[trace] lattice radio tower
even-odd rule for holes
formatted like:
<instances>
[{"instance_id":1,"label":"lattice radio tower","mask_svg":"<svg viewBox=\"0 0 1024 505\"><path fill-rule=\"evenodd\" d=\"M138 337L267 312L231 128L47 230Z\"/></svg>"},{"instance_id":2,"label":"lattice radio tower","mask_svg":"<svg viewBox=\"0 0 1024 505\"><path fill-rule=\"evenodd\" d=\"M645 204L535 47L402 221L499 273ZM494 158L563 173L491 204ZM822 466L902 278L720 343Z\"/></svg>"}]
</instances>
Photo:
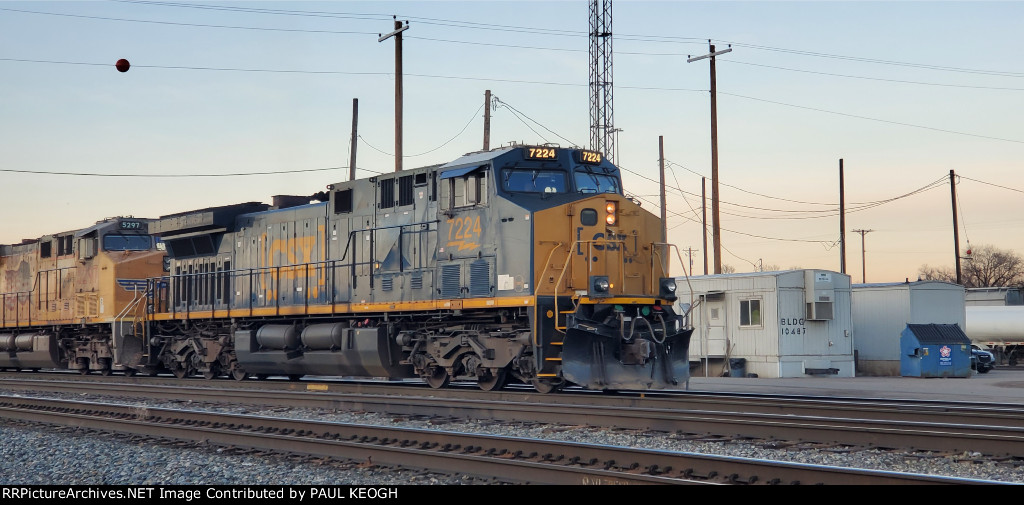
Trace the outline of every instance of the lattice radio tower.
<instances>
[{"instance_id":1,"label":"lattice radio tower","mask_svg":"<svg viewBox=\"0 0 1024 505\"><path fill-rule=\"evenodd\" d=\"M615 153L613 108L612 61L612 0L590 0L590 32L590 79L589 83L590 95L590 116L591 148L604 154L609 160L614 162Z\"/></svg>"}]
</instances>

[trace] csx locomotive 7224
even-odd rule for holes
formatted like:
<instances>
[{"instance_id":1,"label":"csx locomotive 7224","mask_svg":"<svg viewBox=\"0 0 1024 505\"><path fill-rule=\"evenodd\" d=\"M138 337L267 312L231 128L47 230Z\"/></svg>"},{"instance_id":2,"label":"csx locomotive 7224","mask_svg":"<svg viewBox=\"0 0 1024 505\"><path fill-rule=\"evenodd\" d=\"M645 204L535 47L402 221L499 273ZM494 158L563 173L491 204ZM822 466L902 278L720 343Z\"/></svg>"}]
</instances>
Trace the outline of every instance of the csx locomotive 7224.
<instances>
[{"instance_id":1,"label":"csx locomotive 7224","mask_svg":"<svg viewBox=\"0 0 1024 505\"><path fill-rule=\"evenodd\" d=\"M327 190L311 197L275 197L274 204L248 203L209 208L160 217L146 227L166 247L165 275L148 278L143 295L109 323L114 362L91 368L236 378L315 375L422 379L435 389L454 381L472 380L484 390L496 390L515 379L546 393L570 384L592 389L649 389L677 387L689 378L688 348L691 331L672 307L676 285L666 269L671 246L661 241L661 221L623 193L619 169L595 152L546 146L513 146L465 155L454 162L328 185ZM25 351L11 348L11 361Z\"/></svg>"}]
</instances>

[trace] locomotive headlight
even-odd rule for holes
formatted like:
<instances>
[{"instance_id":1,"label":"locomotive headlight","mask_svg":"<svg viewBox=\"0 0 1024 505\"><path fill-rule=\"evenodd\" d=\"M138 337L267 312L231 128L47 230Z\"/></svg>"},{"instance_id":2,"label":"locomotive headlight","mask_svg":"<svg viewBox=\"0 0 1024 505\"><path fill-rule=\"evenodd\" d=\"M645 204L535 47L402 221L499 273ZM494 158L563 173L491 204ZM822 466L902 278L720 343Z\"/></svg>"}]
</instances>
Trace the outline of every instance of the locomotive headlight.
<instances>
[{"instance_id":1,"label":"locomotive headlight","mask_svg":"<svg viewBox=\"0 0 1024 505\"><path fill-rule=\"evenodd\" d=\"M617 222L617 202L611 201L607 201L605 206L606 214L606 224L613 227Z\"/></svg>"},{"instance_id":2,"label":"locomotive headlight","mask_svg":"<svg viewBox=\"0 0 1024 505\"><path fill-rule=\"evenodd\" d=\"M606 297L610 295L610 291L611 285L608 276L590 276L590 291L589 295L592 297Z\"/></svg>"},{"instance_id":3,"label":"locomotive headlight","mask_svg":"<svg viewBox=\"0 0 1024 505\"><path fill-rule=\"evenodd\" d=\"M659 298L665 299L671 301L676 301L676 290L677 288L675 279L669 277L667 278L661 278L659 282Z\"/></svg>"}]
</instances>

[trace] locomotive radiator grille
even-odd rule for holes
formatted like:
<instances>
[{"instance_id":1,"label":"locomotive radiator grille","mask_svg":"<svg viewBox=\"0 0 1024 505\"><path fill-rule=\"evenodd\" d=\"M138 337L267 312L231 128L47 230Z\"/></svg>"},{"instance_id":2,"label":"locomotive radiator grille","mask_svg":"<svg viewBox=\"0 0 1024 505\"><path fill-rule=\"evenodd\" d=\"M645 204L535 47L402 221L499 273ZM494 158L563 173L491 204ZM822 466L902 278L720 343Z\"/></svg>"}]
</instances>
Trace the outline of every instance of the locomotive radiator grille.
<instances>
[{"instance_id":1,"label":"locomotive radiator grille","mask_svg":"<svg viewBox=\"0 0 1024 505\"><path fill-rule=\"evenodd\" d=\"M489 263L484 259L479 259L470 264L470 295L474 297L484 297L491 295L490 276L490 272Z\"/></svg>"},{"instance_id":2,"label":"locomotive radiator grille","mask_svg":"<svg viewBox=\"0 0 1024 505\"><path fill-rule=\"evenodd\" d=\"M461 294L461 265L454 264L443 265L441 269L441 296L447 298L459 298Z\"/></svg>"}]
</instances>

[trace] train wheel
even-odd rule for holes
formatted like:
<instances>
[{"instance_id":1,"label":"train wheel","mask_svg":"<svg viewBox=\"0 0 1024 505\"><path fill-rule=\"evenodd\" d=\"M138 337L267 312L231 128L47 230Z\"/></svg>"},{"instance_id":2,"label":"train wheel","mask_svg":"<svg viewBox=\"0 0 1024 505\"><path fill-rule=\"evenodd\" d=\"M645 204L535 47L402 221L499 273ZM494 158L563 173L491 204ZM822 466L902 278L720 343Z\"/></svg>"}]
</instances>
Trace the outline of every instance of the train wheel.
<instances>
[{"instance_id":1,"label":"train wheel","mask_svg":"<svg viewBox=\"0 0 1024 505\"><path fill-rule=\"evenodd\" d=\"M81 375L88 375L90 372L91 371L87 368L82 368L78 370Z\"/></svg>"},{"instance_id":2,"label":"train wheel","mask_svg":"<svg viewBox=\"0 0 1024 505\"><path fill-rule=\"evenodd\" d=\"M175 377L179 379L182 379L189 375L189 371L186 367L178 365L173 370L172 368L172 372Z\"/></svg>"},{"instance_id":3,"label":"train wheel","mask_svg":"<svg viewBox=\"0 0 1024 505\"><path fill-rule=\"evenodd\" d=\"M112 372L111 363L110 358L101 358L99 361L102 366L100 370L100 375L105 376L110 376Z\"/></svg>"},{"instance_id":4,"label":"train wheel","mask_svg":"<svg viewBox=\"0 0 1024 505\"><path fill-rule=\"evenodd\" d=\"M124 375L127 377L132 377L136 375L137 374L137 370L133 368L126 368L124 371Z\"/></svg>"},{"instance_id":5,"label":"train wheel","mask_svg":"<svg viewBox=\"0 0 1024 505\"><path fill-rule=\"evenodd\" d=\"M239 368L235 368L235 369L231 371L231 376L234 380L239 381L245 380L249 376L243 369Z\"/></svg>"},{"instance_id":6,"label":"train wheel","mask_svg":"<svg viewBox=\"0 0 1024 505\"><path fill-rule=\"evenodd\" d=\"M99 371L100 375L105 376L110 376L112 373L112 369L108 368L104 368Z\"/></svg>"},{"instance_id":7,"label":"train wheel","mask_svg":"<svg viewBox=\"0 0 1024 505\"><path fill-rule=\"evenodd\" d=\"M534 378L531 382L535 389L539 392L543 394L551 393L559 389L562 385L561 383L539 378Z\"/></svg>"},{"instance_id":8,"label":"train wheel","mask_svg":"<svg viewBox=\"0 0 1024 505\"><path fill-rule=\"evenodd\" d=\"M438 389L446 387L450 382L450 377L446 370L442 367L434 367L427 373L429 374L423 376L424 381L434 389Z\"/></svg>"},{"instance_id":9,"label":"train wheel","mask_svg":"<svg viewBox=\"0 0 1024 505\"><path fill-rule=\"evenodd\" d=\"M209 364L208 369L203 372L204 379L208 380L212 380L224 374L223 373L220 365L216 362Z\"/></svg>"},{"instance_id":10,"label":"train wheel","mask_svg":"<svg viewBox=\"0 0 1024 505\"><path fill-rule=\"evenodd\" d=\"M502 389L505 385L507 381L507 374L505 369L500 369L486 376L478 376L477 381L479 388L485 391L494 391Z\"/></svg>"},{"instance_id":11,"label":"train wheel","mask_svg":"<svg viewBox=\"0 0 1024 505\"><path fill-rule=\"evenodd\" d=\"M257 374L255 375L256 379L261 381L265 380L270 376L267 374Z\"/></svg>"},{"instance_id":12,"label":"train wheel","mask_svg":"<svg viewBox=\"0 0 1024 505\"><path fill-rule=\"evenodd\" d=\"M289 380L295 382L293 381L298 381L305 375L301 374L289 374L288 377Z\"/></svg>"}]
</instances>

